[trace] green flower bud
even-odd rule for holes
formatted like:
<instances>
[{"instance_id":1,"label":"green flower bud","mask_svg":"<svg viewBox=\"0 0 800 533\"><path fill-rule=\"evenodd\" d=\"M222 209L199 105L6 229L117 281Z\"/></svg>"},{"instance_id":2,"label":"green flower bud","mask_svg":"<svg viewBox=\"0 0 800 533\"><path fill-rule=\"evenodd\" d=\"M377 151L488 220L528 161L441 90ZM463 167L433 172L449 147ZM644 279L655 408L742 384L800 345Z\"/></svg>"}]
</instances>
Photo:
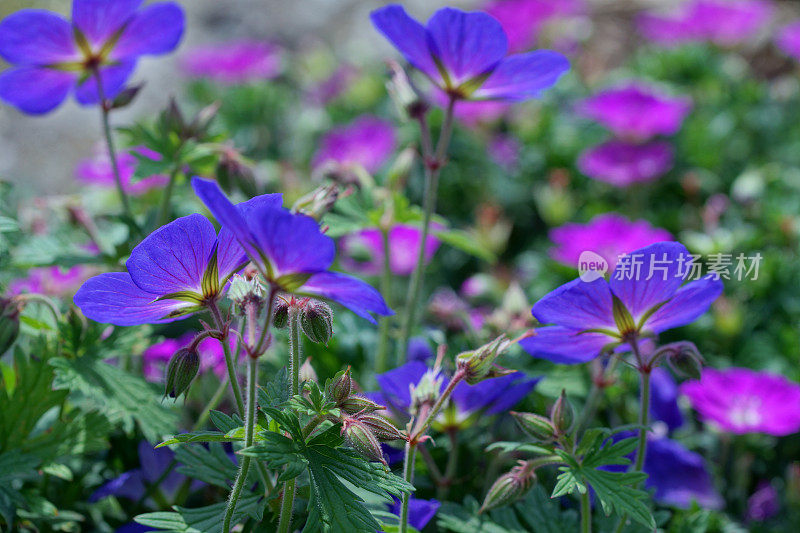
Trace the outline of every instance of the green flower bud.
<instances>
[{"instance_id":1,"label":"green flower bud","mask_svg":"<svg viewBox=\"0 0 800 533\"><path fill-rule=\"evenodd\" d=\"M432 370L427 370L417 385L412 385L410 390L411 402L410 414L416 416L424 405L433 406L440 397L443 377L438 371Z\"/></svg>"},{"instance_id":2,"label":"green flower bud","mask_svg":"<svg viewBox=\"0 0 800 533\"><path fill-rule=\"evenodd\" d=\"M536 481L536 476L530 463L526 462L521 462L521 464L515 467L509 472L499 477L489 490L478 513L483 513L492 509L508 505L518 500L528 492L534 485Z\"/></svg>"},{"instance_id":3,"label":"green flower bud","mask_svg":"<svg viewBox=\"0 0 800 533\"><path fill-rule=\"evenodd\" d=\"M21 309L21 304L14 299L0 298L0 355L6 352L13 344L19 335L20 323L19 317Z\"/></svg>"},{"instance_id":4,"label":"green flower bud","mask_svg":"<svg viewBox=\"0 0 800 533\"><path fill-rule=\"evenodd\" d=\"M342 429L342 434L344 434L346 443L360 454L370 460L384 462L383 456L380 443L371 429L365 424L357 419L348 417L344 419Z\"/></svg>"},{"instance_id":5,"label":"green flower bud","mask_svg":"<svg viewBox=\"0 0 800 533\"><path fill-rule=\"evenodd\" d=\"M319 343L327 345L333 333L332 323L333 315L331 308L325 303L313 300L309 300L301 311L300 320L301 329L312 342Z\"/></svg>"},{"instance_id":6,"label":"green flower bud","mask_svg":"<svg viewBox=\"0 0 800 533\"><path fill-rule=\"evenodd\" d=\"M338 406L345 412L352 415L359 413L370 413L376 411L385 409L385 406L380 405L370 399L359 396L351 396Z\"/></svg>"},{"instance_id":7,"label":"green flower bud","mask_svg":"<svg viewBox=\"0 0 800 533\"><path fill-rule=\"evenodd\" d=\"M256 310L260 310L264 303L264 289L258 277L258 276L247 277L236 274L231 279L230 288L228 292L228 298L233 302L236 307L238 312L243 314L247 305L256 305Z\"/></svg>"},{"instance_id":8,"label":"green flower bud","mask_svg":"<svg viewBox=\"0 0 800 533\"><path fill-rule=\"evenodd\" d=\"M196 350L190 350L186 347L177 351L171 358L166 369L165 388L165 395L175 399L182 394L188 394L189 387L198 372L200 364L200 359Z\"/></svg>"},{"instance_id":9,"label":"green flower bud","mask_svg":"<svg viewBox=\"0 0 800 533\"><path fill-rule=\"evenodd\" d=\"M492 377L498 377L493 371L493 366L498 357L508 349L511 345L511 341L507 339L505 335L501 335L489 343L473 351L460 353L456 358L456 362L458 370L464 373L465 379L470 386Z\"/></svg>"},{"instance_id":10,"label":"green flower bud","mask_svg":"<svg viewBox=\"0 0 800 533\"><path fill-rule=\"evenodd\" d=\"M388 420L380 415L372 414L361 414L356 417L360 422L370 429L379 441L404 440L406 439L405 435L400 431Z\"/></svg>"},{"instance_id":11,"label":"green flower bud","mask_svg":"<svg viewBox=\"0 0 800 533\"><path fill-rule=\"evenodd\" d=\"M304 214L313 218L318 221L333 208L339 197L340 192L338 184L329 184L321 186L299 199L292 207L292 211Z\"/></svg>"},{"instance_id":12,"label":"green flower bud","mask_svg":"<svg viewBox=\"0 0 800 533\"><path fill-rule=\"evenodd\" d=\"M347 369L336 374L332 380L328 382L328 388L327 393L329 398L338 405L341 405L350 398L352 387L351 367L350 369L349 365Z\"/></svg>"},{"instance_id":13,"label":"green flower bud","mask_svg":"<svg viewBox=\"0 0 800 533\"><path fill-rule=\"evenodd\" d=\"M555 436L556 431L551 421L545 417L531 413L522 413L511 411L510 413L513 417L522 431L533 438L539 441L551 441Z\"/></svg>"},{"instance_id":14,"label":"green flower bud","mask_svg":"<svg viewBox=\"0 0 800 533\"><path fill-rule=\"evenodd\" d=\"M693 343L684 341L668 345L661 348L657 353L667 350L666 359L669 366L679 375L692 379L700 379L704 361L701 355Z\"/></svg>"},{"instance_id":15,"label":"green flower bud","mask_svg":"<svg viewBox=\"0 0 800 533\"><path fill-rule=\"evenodd\" d=\"M562 388L562 392L554 405L551 412L551 420L552 424L558 433L564 434L569 432L573 424L575 416L573 407L567 399L565 391Z\"/></svg>"},{"instance_id":16,"label":"green flower bud","mask_svg":"<svg viewBox=\"0 0 800 533\"><path fill-rule=\"evenodd\" d=\"M285 299L278 297L274 304L273 311L273 326L278 329L283 329L288 325L290 309L290 304Z\"/></svg>"}]
</instances>

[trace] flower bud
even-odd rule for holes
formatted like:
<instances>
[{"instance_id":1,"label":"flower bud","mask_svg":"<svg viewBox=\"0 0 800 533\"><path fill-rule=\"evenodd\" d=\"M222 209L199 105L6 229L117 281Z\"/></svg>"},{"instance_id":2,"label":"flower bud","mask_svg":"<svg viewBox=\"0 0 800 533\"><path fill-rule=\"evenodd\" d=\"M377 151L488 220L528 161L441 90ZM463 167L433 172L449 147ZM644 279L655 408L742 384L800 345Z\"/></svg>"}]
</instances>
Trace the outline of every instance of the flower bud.
<instances>
[{"instance_id":1,"label":"flower bud","mask_svg":"<svg viewBox=\"0 0 800 533\"><path fill-rule=\"evenodd\" d=\"M124 108L131 104L141 90L144 86L144 83L137 85L128 87L122 90L111 102L110 109L119 109Z\"/></svg>"},{"instance_id":2,"label":"flower bud","mask_svg":"<svg viewBox=\"0 0 800 533\"><path fill-rule=\"evenodd\" d=\"M236 307L238 312L244 313L245 308L249 305L255 305L258 311L264 304L264 289L257 275L249 278L235 273L231 280L228 298L233 302Z\"/></svg>"},{"instance_id":3,"label":"flower bud","mask_svg":"<svg viewBox=\"0 0 800 533\"><path fill-rule=\"evenodd\" d=\"M575 416L573 407L567 399L565 391L562 388L562 392L554 405L551 412L551 423L558 433L564 434L569 432L573 424Z\"/></svg>"},{"instance_id":4,"label":"flower bud","mask_svg":"<svg viewBox=\"0 0 800 533\"><path fill-rule=\"evenodd\" d=\"M290 304L284 299L279 297L276 300L273 307L273 326L277 329L283 329L288 325L290 309Z\"/></svg>"},{"instance_id":5,"label":"flower bud","mask_svg":"<svg viewBox=\"0 0 800 533\"><path fill-rule=\"evenodd\" d=\"M240 153L230 146L225 146L220 149L218 156L218 161L215 174L216 180L219 184L221 188L230 194L235 190L243 192L245 196L250 197L258 195L258 190L255 180L254 173L251 167L251 163L244 158Z\"/></svg>"},{"instance_id":6,"label":"flower bud","mask_svg":"<svg viewBox=\"0 0 800 533\"><path fill-rule=\"evenodd\" d=\"M333 315L331 308L325 303L313 300L309 300L301 311L300 321L301 329L309 339L313 342L327 345L333 333L332 325Z\"/></svg>"},{"instance_id":7,"label":"flower bud","mask_svg":"<svg viewBox=\"0 0 800 533\"><path fill-rule=\"evenodd\" d=\"M533 438L539 441L549 441L553 439L556 431L552 422L545 417L531 413L522 413L511 411L510 413L513 417L522 431Z\"/></svg>"},{"instance_id":8,"label":"flower bud","mask_svg":"<svg viewBox=\"0 0 800 533\"><path fill-rule=\"evenodd\" d=\"M339 185L333 184L323 185L297 200L293 206L291 211L304 214L313 218L318 221L333 208L339 197Z\"/></svg>"},{"instance_id":9,"label":"flower bud","mask_svg":"<svg viewBox=\"0 0 800 533\"><path fill-rule=\"evenodd\" d=\"M0 298L0 355L6 352L13 344L19 335L20 323L19 316L21 308L21 303L14 299Z\"/></svg>"},{"instance_id":10,"label":"flower bud","mask_svg":"<svg viewBox=\"0 0 800 533\"><path fill-rule=\"evenodd\" d=\"M328 390L327 392L330 399L338 405L342 405L351 395L352 385L351 369L349 366L346 370L339 372L328 384Z\"/></svg>"},{"instance_id":11,"label":"flower bud","mask_svg":"<svg viewBox=\"0 0 800 533\"><path fill-rule=\"evenodd\" d=\"M412 84L406 72L398 62L394 61L388 61L387 65L390 72L390 78L387 84L387 90L392 98L401 114L406 115L411 118L422 117L426 113L429 108L429 104L420 96L419 92Z\"/></svg>"},{"instance_id":12,"label":"flower bud","mask_svg":"<svg viewBox=\"0 0 800 533\"><path fill-rule=\"evenodd\" d=\"M175 399L182 394L188 394L188 390L191 383L198 372L200 364L199 356L196 350L190 350L186 347L177 351L171 358L166 369L165 390L165 395Z\"/></svg>"},{"instance_id":13,"label":"flower bud","mask_svg":"<svg viewBox=\"0 0 800 533\"><path fill-rule=\"evenodd\" d=\"M345 436L346 443L363 456L372 461L379 461L384 462L383 455L381 448L380 443L370 428L362 422L354 418L347 417L343 421L342 432Z\"/></svg>"},{"instance_id":14,"label":"flower bud","mask_svg":"<svg viewBox=\"0 0 800 533\"><path fill-rule=\"evenodd\" d=\"M420 380L419 383L410 387L411 404L410 413L415 416L419 414L422 406L427 405L432 406L440 398L443 377L438 371L429 369Z\"/></svg>"},{"instance_id":15,"label":"flower bud","mask_svg":"<svg viewBox=\"0 0 800 533\"><path fill-rule=\"evenodd\" d=\"M459 354L456 358L457 370L463 373L468 384L473 385L491 377L498 377L492 373L494 363L499 356L507 350L512 343L507 339L505 335L501 335L489 343L476 350Z\"/></svg>"},{"instance_id":16,"label":"flower bud","mask_svg":"<svg viewBox=\"0 0 800 533\"><path fill-rule=\"evenodd\" d=\"M342 410L349 414L354 414L363 412L366 413L370 413L376 411L385 409L385 406L380 405L373 401L367 398L359 396L351 396L339 405Z\"/></svg>"},{"instance_id":17,"label":"flower bud","mask_svg":"<svg viewBox=\"0 0 800 533\"><path fill-rule=\"evenodd\" d=\"M299 370L299 378L300 382L311 382L318 383L318 377L314 369L310 363L312 357L308 357L301 366Z\"/></svg>"},{"instance_id":18,"label":"flower bud","mask_svg":"<svg viewBox=\"0 0 800 533\"><path fill-rule=\"evenodd\" d=\"M659 352L666 348L671 349L666 355L667 364L677 373L682 376L693 379L700 379L703 365L703 358L693 343L684 341L685 342L674 343L661 348Z\"/></svg>"},{"instance_id":19,"label":"flower bud","mask_svg":"<svg viewBox=\"0 0 800 533\"><path fill-rule=\"evenodd\" d=\"M499 477L489 490L479 511L481 513L510 504L518 500L532 488L536 481L536 476L530 463L526 462L521 462L521 464L511 469L511 471Z\"/></svg>"},{"instance_id":20,"label":"flower bud","mask_svg":"<svg viewBox=\"0 0 800 533\"><path fill-rule=\"evenodd\" d=\"M404 440L406 439L405 435L396 428L390 421L379 415L373 414L361 414L356 417L360 422L370 429L379 441Z\"/></svg>"}]
</instances>

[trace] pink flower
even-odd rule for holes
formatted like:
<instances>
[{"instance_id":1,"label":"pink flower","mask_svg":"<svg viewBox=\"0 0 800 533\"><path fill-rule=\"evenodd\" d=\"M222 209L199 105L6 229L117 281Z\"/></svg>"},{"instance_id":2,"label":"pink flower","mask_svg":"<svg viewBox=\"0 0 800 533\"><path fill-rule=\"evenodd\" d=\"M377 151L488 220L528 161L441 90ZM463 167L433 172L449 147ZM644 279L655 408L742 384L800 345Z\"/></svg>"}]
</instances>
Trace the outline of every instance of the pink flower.
<instances>
[{"instance_id":1,"label":"pink flower","mask_svg":"<svg viewBox=\"0 0 800 533\"><path fill-rule=\"evenodd\" d=\"M495 0L485 5L484 10L500 22L508 38L509 48L511 52L520 52L531 48L535 43L544 24L555 18L580 14L585 10L585 2L581 0Z\"/></svg>"},{"instance_id":2,"label":"pink flower","mask_svg":"<svg viewBox=\"0 0 800 533\"><path fill-rule=\"evenodd\" d=\"M595 216L588 224L571 223L551 230L549 236L555 245L550 251L551 257L559 262L578 268L580 254L585 251L591 251L598 254L606 260L609 270L613 270L620 256L661 241L672 241L672 236L666 230L655 228L644 220L632 222L615 212Z\"/></svg>"},{"instance_id":3,"label":"pink flower","mask_svg":"<svg viewBox=\"0 0 800 533\"><path fill-rule=\"evenodd\" d=\"M311 88L309 95L310 100L314 103L320 105L326 105L345 93L352 84L359 74L358 68L346 64L339 67L328 77Z\"/></svg>"},{"instance_id":4,"label":"pink flower","mask_svg":"<svg viewBox=\"0 0 800 533\"><path fill-rule=\"evenodd\" d=\"M784 436L800 431L800 386L779 375L742 368L731 368L724 370L709 369L704 369L700 380L687 382L681 386L681 392L688 397L693 407L703 420L714 423L724 430L736 434L761 433L777 436Z\"/></svg>"},{"instance_id":5,"label":"pink flower","mask_svg":"<svg viewBox=\"0 0 800 533\"><path fill-rule=\"evenodd\" d=\"M615 140L606 142L585 151L578 160L578 167L581 172L590 177L620 187L625 187L638 182L647 182L659 178L671 169L673 164L673 150L670 144L659 141L643 144L633 144Z\"/></svg>"},{"instance_id":6,"label":"pink flower","mask_svg":"<svg viewBox=\"0 0 800 533\"><path fill-rule=\"evenodd\" d=\"M379 275L382 270L384 249L382 235L380 229L366 229L356 233L343 237L340 242L344 254L341 260L346 269L370 275ZM418 227L409 225L398 225L389 230L390 262L390 267L393 274L405 276L410 275L416 266L421 237L421 231ZM440 245L440 241L433 235L429 235L426 242L425 261L429 262Z\"/></svg>"},{"instance_id":7,"label":"pink flower","mask_svg":"<svg viewBox=\"0 0 800 533\"><path fill-rule=\"evenodd\" d=\"M786 26L780 31L775 40L775 44L782 52L800 62L800 20L798 20Z\"/></svg>"},{"instance_id":8,"label":"pink flower","mask_svg":"<svg viewBox=\"0 0 800 533\"><path fill-rule=\"evenodd\" d=\"M160 159L160 155L144 147L135 147L124 153L118 154L117 161L123 188L127 194L140 195L151 189L165 186L169 180L168 176L157 175L144 178L136 181L132 181L138 162L137 158L132 153L136 152L155 161ZM81 160L76 169L76 174L79 180L85 183L105 187L115 187L115 180L110 157L104 148L98 148L92 158Z\"/></svg>"},{"instance_id":9,"label":"pink flower","mask_svg":"<svg viewBox=\"0 0 800 533\"><path fill-rule=\"evenodd\" d=\"M57 266L30 268L26 278L18 279L10 282L7 291L8 295L17 295L23 293L34 293L52 296L62 296L70 294L77 290L83 282L93 275L94 269L81 265L77 265L67 269Z\"/></svg>"},{"instance_id":10,"label":"pink flower","mask_svg":"<svg viewBox=\"0 0 800 533\"><path fill-rule=\"evenodd\" d=\"M521 153L523 148L520 142L515 138L509 135L501 134L496 134L491 139L488 147L490 156L492 160L506 171L514 171L518 166Z\"/></svg>"},{"instance_id":11,"label":"pink flower","mask_svg":"<svg viewBox=\"0 0 800 533\"><path fill-rule=\"evenodd\" d=\"M772 4L763 0L692 0L679 7L676 11L666 14L642 13L637 20L638 30L648 39L661 45L672 46L686 42L697 42L708 41L721 46L730 46L743 42L758 33L771 18L773 11Z\"/></svg>"},{"instance_id":12,"label":"pink flower","mask_svg":"<svg viewBox=\"0 0 800 533\"><path fill-rule=\"evenodd\" d=\"M167 338L147 348L142 354L143 361L142 366L144 375L147 380L153 382L161 382L164 378L164 372L167 364L172 355L180 349L188 346L194 337L193 333L177 338ZM204 372L210 368L221 380L227 375L227 371L223 348L220 341L210 337L202 340L197 347L201 362L200 371ZM236 338L230 337L231 353L235 353Z\"/></svg>"},{"instance_id":13,"label":"pink flower","mask_svg":"<svg viewBox=\"0 0 800 533\"><path fill-rule=\"evenodd\" d=\"M396 136L392 123L371 115L363 115L347 125L334 128L322 137L319 148L313 159L313 167L317 168L329 161L333 161L345 166L360 165L370 173L376 172L388 159L395 149L396 143Z\"/></svg>"},{"instance_id":14,"label":"pink flower","mask_svg":"<svg viewBox=\"0 0 800 533\"><path fill-rule=\"evenodd\" d=\"M277 46L270 43L254 41L237 41L227 43L199 46L189 51L182 59L181 67L184 72L191 77L200 78L208 78L226 84L237 84L255 81L272 79L280 75L282 68L282 50Z\"/></svg>"},{"instance_id":15,"label":"pink flower","mask_svg":"<svg viewBox=\"0 0 800 533\"><path fill-rule=\"evenodd\" d=\"M672 97L651 86L636 82L632 82L625 85L605 90L583 101L579 108L580 113L597 121L619 137L625 139L643 141L657 135L672 135L679 130L684 119L692 107L691 99L683 96Z\"/></svg>"}]
</instances>

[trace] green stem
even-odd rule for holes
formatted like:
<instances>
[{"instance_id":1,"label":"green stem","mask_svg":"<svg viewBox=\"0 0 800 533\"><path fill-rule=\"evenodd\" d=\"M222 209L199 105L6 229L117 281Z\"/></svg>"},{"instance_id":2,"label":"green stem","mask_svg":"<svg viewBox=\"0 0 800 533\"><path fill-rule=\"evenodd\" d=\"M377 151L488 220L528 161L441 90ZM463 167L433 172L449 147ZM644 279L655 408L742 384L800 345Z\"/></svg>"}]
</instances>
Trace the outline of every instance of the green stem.
<instances>
[{"instance_id":1,"label":"green stem","mask_svg":"<svg viewBox=\"0 0 800 533\"><path fill-rule=\"evenodd\" d=\"M404 469L403 474L404 480L410 483L413 483L413 476L415 464L416 452L416 445L408 441L405 447ZM408 529L409 509L410 494L404 492L402 500L400 519L400 533L407 533Z\"/></svg>"},{"instance_id":2,"label":"green stem","mask_svg":"<svg viewBox=\"0 0 800 533\"><path fill-rule=\"evenodd\" d=\"M598 376L593 378L592 386L588 395L576 427L576 437L580 438L587 426L594 416L600 400L602 392L607 385L600 385L599 382L604 382L607 376L613 375L619 363L619 358L613 356L604 371Z\"/></svg>"},{"instance_id":3,"label":"green stem","mask_svg":"<svg viewBox=\"0 0 800 533\"><path fill-rule=\"evenodd\" d=\"M293 396L299 394L299 373L301 354L300 317L300 311L294 305L290 310L290 354L291 394ZM296 485L296 479L291 479L284 484L281 508L278 529L278 533L288 533L291 523Z\"/></svg>"},{"instance_id":4,"label":"green stem","mask_svg":"<svg viewBox=\"0 0 800 533\"><path fill-rule=\"evenodd\" d=\"M379 320L379 329L378 344L375 362L375 372L380 373L387 371L387 360L389 348L389 336L391 317L381 317ZM386 302L388 307L391 307L390 301L391 283L390 247L389 230L382 229L383 251L383 258L382 273L380 281L380 289L383 297Z\"/></svg>"},{"instance_id":5,"label":"green stem","mask_svg":"<svg viewBox=\"0 0 800 533\"><path fill-rule=\"evenodd\" d=\"M588 490L581 494L580 498L581 518L581 533L591 533L592 528L591 521L592 520L591 511L590 499Z\"/></svg>"},{"instance_id":6,"label":"green stem","mask_svg":"<svg viewBox=\"0 0 800 533\"><path fill-rule=\"evenodd\" d=\"M423 137L422 148L425 171L425 179L423 203L423 215L422 232L416 265L412 274L401 332L400 341L397 347L397 364L401 363L406 357L408 341L416 324L416 315L424 279L425 253L427 241L430 230L430 223L436 207L439 175L442 168L446 162L445 157L452 133L453 127L456 98L451 96L446 111L435 154L431 154L431 144L424 116L419 119Z\"/></svg>"},{"instance_id":7,"label":"green stem","mask_svg":"<svg viewBox=\"0 0 800 533\"><path fill-rule=\"evenodd\" d=\"M245 411L243 397L236 373L236 362L234 361L226 335L226 337L221 341L225 358L228 375L228 381L230 382L239 415L243 415Z\"/></svg>"},{"instance_id":8,"label":"green stem","mask_svg":"<svg viewBox=\"0 0 800 533\"><path fill-rule=\"evenodd\" d=\"M178 175L181 169L176 165L170 174L168 183L163 193L161 204L156 221L156 228L157 228L163 225L168 221L171 204L171 198Z\"/></svg>"},{"instance_id":9,"label":"green stem","mask_svg":"<svg viewBox=\"0 0 800 533\"><path fill-rule=\"evenodd\" d=\"M284 484L283 499L282 499L279 524L277 529L278 533L289 533L291 525L291 520L294 501L294 495L296 487L296 478L288 481Z\"/></svg>"}]
</instances>

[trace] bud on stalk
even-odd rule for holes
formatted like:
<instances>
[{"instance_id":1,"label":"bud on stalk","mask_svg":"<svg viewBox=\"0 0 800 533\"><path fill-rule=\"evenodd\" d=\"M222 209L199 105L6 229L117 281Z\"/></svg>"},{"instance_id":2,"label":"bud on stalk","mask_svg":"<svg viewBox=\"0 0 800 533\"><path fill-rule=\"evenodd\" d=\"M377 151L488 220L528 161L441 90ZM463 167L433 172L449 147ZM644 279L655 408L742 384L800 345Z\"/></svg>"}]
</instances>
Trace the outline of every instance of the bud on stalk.
<instances>
[{"instance_id":1,"label":"bud on stalk","mask_svg":"<svg viewBox=\"0 0 800 533\"><path fill-rule=\"evenodd\" d=\"M301 311L300 321L301 329L312 342L319 343L327 345L333 333L332 326L333 314L331 308L325 303L313 300L309 300Z\"/></svg>"},{"instance_id":2,"label":"bud on stalk","mask_svg":"<svg viewBox=\"0 0 800 533\"><path fill-rule=\"evenodd\" d=\"M172 398L176 398L182 394L188 394L188 390L191 383L198 372L200 364L199 356L196 350L191 350L186 347L177 351L170 360L166 369L165 392L164 397L168 396Z\"/></svg>"},{"instance_id":3,"label":"bud on stalk","mask_svg":"<svg viewBox=\"0 0 800 533\"><path fill-rule=\"evenodd\" d=\"M328 390L326 391L330 399L340 406L350 398L352 387L352 380L350 366L346 370L339 372L328 384Z\"/></svg>"},{"instance_id":4,"label":"bud on stalk","mask_svg":"<svg viewBox=\"0 0 800 533\"><path fill-rule=\"evenodd\" d=\"M343 421L342 432L345 436L346 443L363 456L372 461L377 461L384 462L383 455L381 448L380 443L370 428L362 422L354 418L346 417Z\"/></svg>"},{"instance_id":5,"label":"bud on stalk","mask_svg":"<svg viewBox=\"0 0 800 533\"><path fill-rule=\"evenodd\" d=\"M379 441L404 440L406 439L405 435L401 432L389 421L380 415L372 414L363 414L356 417L356 419L370 429Z\"/></svg>"},{"instance_id":6,"label":"bud on stalk","mask_svg":"<svg viewBox=\"0 0 800 533\"><path fill-rule=\"evenodd\" d=\"M489 490L478 513L483 513L492 509L508 505L518 500L532 488L536 481L536 476L534 472L534 468L530 462L521 461L519 465L511 469L511 471L499 477Z\"/></svg>"},{"instance_id":7,"label":"bud on stalk","mask_svg":"<svg viewBox=\"0 0 800 533\"><path fill-rule=\"evenodd\" d=\"M690 342L684 341L665 345L658 350L654 359L659 356L666 356L667 363L677 374L692 379L700 379L704 360L694 344Z\"/></svg>"},{"instance_id":8,"label":"bud on stalk","mask_svg":"<svg viewBox=\"0 0 800 533\"><path fill-rule=\"evenodd\" d=\"M290 304L283 297L278 297L274 303L273 312L273 326L277 329L283 329L288 325L290 309Z\"/></svg>"},{"instance_id":9,"label":"bud on stalk","mask_svg":"<svg viewBox=\"0 0 800 533\"><path fill-rule=\"evenodd\" d=\"M562 388L562 392L554 405L551 412L551 423L559 434L565 434L569 432L572 427L575 417L573 408L567 399L565 391Z\"/></svg>"},{"instance_id":10,"label":"bud on stalk","mask_svg":"<svg viewBox=\"0 0 800 533\"><path fill-rule=\"evenodd\" d=\"M359 396L351 396L339 405L339 406L343 411L351 415L363 412L365 413L369 413L380 410L386 409L386 407L375 402L367 398Z\"/></svg>"},{"instance_id":11,"label":"bud on stalk","mask_svg":"<svg viewBox=\"0 0 800 533\"><path fill-rule=\"evenodd\" d=\"M553 440L555 436L556 430L552 422L545 417L531 413L523 413L511 411L510 413L514 418L520 428L523 432L537 440L545 442Z\"/></svg>"},{"instance_id":12,"label":"bud on stalk","mask_svg":"<svg viewBox=\"0 0 800 533\"><path fill-rule=\"evenodd\" d=\"M482 381L502 374L497 374L494 370L493 366L498 357L502 354L510 347L512 343L505 335L501 335L489 343L473 351L460 353L456 358L457 370L463 373L468 384L473 385Z\"/></svg>"}]
</instances>

